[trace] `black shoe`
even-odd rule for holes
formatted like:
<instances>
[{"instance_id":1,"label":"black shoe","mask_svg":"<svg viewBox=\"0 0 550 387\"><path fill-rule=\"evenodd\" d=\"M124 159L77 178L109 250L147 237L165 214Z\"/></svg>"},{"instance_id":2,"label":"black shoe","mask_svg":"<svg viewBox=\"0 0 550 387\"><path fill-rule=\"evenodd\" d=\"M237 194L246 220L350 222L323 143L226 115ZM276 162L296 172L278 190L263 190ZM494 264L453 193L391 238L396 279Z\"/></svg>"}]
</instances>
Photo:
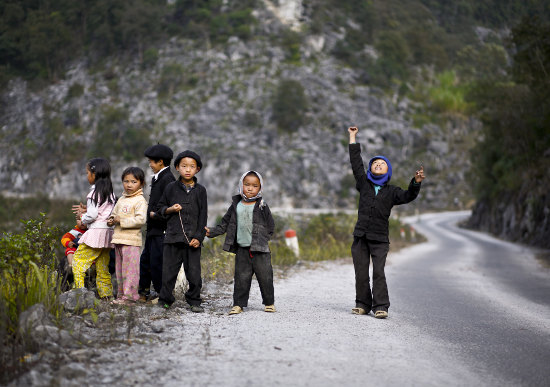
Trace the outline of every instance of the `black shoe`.
<instances>
[{"instance_id":1,"label":"black shoe","mask_svg":"<svg viewBox=\"0 0 550 387\"><path fill-rule=\"evenodd\" d=\"M204 312L204 308L202 306L198 305L192 305L191 304L190 309L193 313L202 313Z\"/></svg>"},{"instance_id":2,"label":"black shoe","mask_svg":"<svg viewBox=\"0 0 550 387\"><path fill-rule=\"evenodd\" d=\"M157 306L167 310L170 309L171 306L172 305L164 301L159 300L157 304Z\"/></svg>"}]
</instances>

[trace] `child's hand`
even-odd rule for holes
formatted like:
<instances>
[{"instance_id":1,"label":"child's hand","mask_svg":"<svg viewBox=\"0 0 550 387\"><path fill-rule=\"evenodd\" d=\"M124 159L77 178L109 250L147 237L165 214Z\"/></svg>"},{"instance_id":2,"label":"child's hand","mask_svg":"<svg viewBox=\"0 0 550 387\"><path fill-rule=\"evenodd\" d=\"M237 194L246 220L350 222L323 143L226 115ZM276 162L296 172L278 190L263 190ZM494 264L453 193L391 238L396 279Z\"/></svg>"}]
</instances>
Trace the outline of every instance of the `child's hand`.
<instances>
[{"instance_id":1,"label":"child's hand","mask_svg":"<svg viewBox=\"0 0 550 387\"><path fill-rule=\"evenodd\" d=\"M107 222L108 226L111 226L116 225L120 223L120 219L119 216L110 216Z\"/></svg>"},{"instance_id":2,"label":"child's hand","mask_svg":"<svg viewBox=\"0 0 550 387\"><path fill-rule=\"evenodd\" d=\"M156 216L155 212L151 211L149 215L151 217L149 218L154 218Z\"/></svg>"},{"instance_id":3,"label":"child's hand","mask_svg":"<svg viewBox=\"0 0 550 387\"><path fill-rule=\"evenodd\" d=\"M80 229L84 229L86 226L82 224L81 219L80 221L80 217L78 217L76 221L77 227Z\"/></svg>"},{"instance_id":4,"label":"child's hand","mask_svg":"<svg viewBox=\"0 0 550 387\"><path fill-rule=\"evenodd\" d=\"M419 183L423 181L425 177L423 167L424 166L420 166L420 169L416 171L414 178L416 183Z\"/></svg>"},{"instance_id":5,"label":"child's hand","mask_svg":"<svg viewBox=\"0 0 550 387\"><path fill-rule=\"evenodd\" d=\"M71 240L67 245L68 248L74 248L75 246L75 245Z\"/></svg>"},{"instance_id":6,"label":"child's hand","mask_svg":"<svg viewBox=\"0 0 550 387\"><path fill-rule=\"evenodd\" d=\"M182 209L181 205L177 203L167 209L166 211L167 213L180 212Z\"/></svg>"},{"instance_id":7,"label":"child's hand","mask_svg":"<svg viewBox=\"0 0 550 387\"><path fill-rule=\"evenodd\" d=\"M200 242L195 238L193 238L189 243L190 246L194 248L198 248L200 246Z\"/></svg>"},{"instance_id":8,"label":"child's hand","mask_svg":"<svg viewBox=\"0 0 550 387\"><path fill-rule=\"evenodd\" d=\"M206 236L209 237L210 237L210 229L207 227L205 227L206 232Z\"/></svg>"},{"instance_id":9,"label":"child's hand","mask_svg":"<svg viewBox=\"0 0 550 387\"><path fill-rule=\"evenodd\" d=\"M72 207L72 211L75 215L76 219L80 219L82 215L82 214L86 213L87 207L87 206L81 203L77 204L79 205L73 205Z\"/></svg>"},{"instance_id":10,"label":"child's hand","mask_svg":"<svg viewBox=\"0 0 550 387\"><path fill-rule=\"evenodd\" d=\"M358 132L358 128L356 127L350 127L348 128L349 136L349 143L351 144L356 142L356 136Z\"/></svg>"}]
</instances>

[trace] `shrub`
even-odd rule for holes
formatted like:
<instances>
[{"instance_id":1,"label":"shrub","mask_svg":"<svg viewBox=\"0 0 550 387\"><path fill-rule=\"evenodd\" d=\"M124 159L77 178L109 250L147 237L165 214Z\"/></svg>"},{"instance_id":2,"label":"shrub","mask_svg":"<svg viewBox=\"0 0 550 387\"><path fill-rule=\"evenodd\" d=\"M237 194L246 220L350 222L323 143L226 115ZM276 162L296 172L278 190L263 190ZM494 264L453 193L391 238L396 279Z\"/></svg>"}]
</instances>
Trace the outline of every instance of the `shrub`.
<instances>
[{"instance_id":1,"label":"shrub","mask_svg":"<svg viewBox=\"0 0 550 387\"><path fill-rule=\"evenodd\" d=\"M84 91L84 86L77 82L71 85L68 90L67 95L67 99L70 99L79 97L83 95Z\"/></svg>"},{"instance_id":2,"label":"shrub","mask_svg":"<svg viewBox=\"0 0 550 387\"><path fill-rule=\"evenodd\" d=\"M143 55L142 68L148 68L152 67L157 63L159 56L158 52L159 51L154 48L150 48L146 50L145 51Z\"/></svg>"},{"instance_id":3,"label":"shrub","mask_svg":"<svg viewBox=\"0 0 550 387\"><path fill-rule=\"evenodd\" d=\"M447 71L437 75L437 85L428 89L429 96L433 109L438 112L466 113L468 106L467 102L465 100L465 88L458 83L458 80L454 71Z\"/></svg>"},{"instance_id":4,"label":"shrub","mask_svg":"<svg viewBox=\"0 0 550 387\"><path fill-rule=\"evenodd\" d=\"M130 161L140 159L140 153L135 152L136 149L145 149L149 144L149 137L151 130L145 125L133 125L129 123L129 113L127 109L108 106L103 108L102 117L98 123L96 135L93 144L88 153L88 157L101 157L111 158L115 155L120 155L126 161Z\"/></svg>"},{"instance_id":5,"label":"shrub","mask_svg":"<svg viewBox=\"0 0 550 387\"><path fill-rule=\"evenodd\" d=\"M185 71L183 67L179 64L175 63L171 63L163 67L161 75L157 89L158 94L160 98L164 98L172 96L184 83L185 77Z\"/></svg>"},{"instance_id":6,"label":"shrub","mask_svg":"<svg viewBox=\"0 0 550 387\"><path fill-rule=\"evenodd\" d=\"M303 87L299 81L288 79L280 81L273 102L273 118L277 124L278 128L286 132L294 132L301 126L304 121L304 115L308 107L308 102Z\"/></svg>"},{"instance_id":7,"label":"shrub","mask_svg":"<svg viewBox=\"0 0 550 387\"><path fill-rule=\"evenodd\" d=\"M0 338L2 345L0 352L0 361L2 378L11 376L19 371L21 366L19 359L25 351L25 339L18 330L19 315L31 306L41 302L54 317L60 317L61 309L57 301L57 296L60 292L60 279L55 270L57 259L55 247L58 243L60 232L59 228L46 226L46 216L42 213L38 219L22 221L24 231L18 234L6 233L0 238Z\"/></svg>"}]
</instances>

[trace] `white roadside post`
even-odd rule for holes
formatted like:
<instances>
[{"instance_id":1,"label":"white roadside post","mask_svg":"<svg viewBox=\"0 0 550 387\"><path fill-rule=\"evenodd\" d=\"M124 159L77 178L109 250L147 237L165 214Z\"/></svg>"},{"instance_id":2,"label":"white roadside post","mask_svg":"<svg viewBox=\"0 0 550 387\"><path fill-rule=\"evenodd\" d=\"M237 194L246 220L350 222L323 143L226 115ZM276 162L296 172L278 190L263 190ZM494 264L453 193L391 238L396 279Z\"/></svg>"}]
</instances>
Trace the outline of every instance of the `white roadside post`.
<instances>
[{"instance_id":1,"label":"white roadside post","mask_svg":"<svg viewBox=\"0 0 550 387\"><path fill-rule=\"evenodd\" d=\"M291 229L289 229L285 231L285 241L287 246L293 251L297 258L298 256L299 258L299 247L297 235L296 236L296 231Z\"/></svg>"}]
</instances>

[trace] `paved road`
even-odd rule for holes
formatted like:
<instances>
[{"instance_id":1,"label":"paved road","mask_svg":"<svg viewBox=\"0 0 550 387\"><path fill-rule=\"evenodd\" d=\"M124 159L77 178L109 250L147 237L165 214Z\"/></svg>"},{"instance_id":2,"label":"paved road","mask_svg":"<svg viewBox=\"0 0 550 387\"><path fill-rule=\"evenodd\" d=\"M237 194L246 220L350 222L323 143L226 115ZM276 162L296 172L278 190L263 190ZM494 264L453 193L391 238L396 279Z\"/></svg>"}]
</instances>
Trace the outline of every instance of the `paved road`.
<instances>
[{"instance_id":1,"label":"paved road","mask_svg":"<svg viewBox=\"0 0 550 387\"><path fill-rule=\"evenodd\" d=\"M550 386L550 271L534 259L532 252L524 247L504 242L482 234L458 228L455 224L465 214L455 213L427 215L413 225L429 238L429 243L410 249L406 252L407 258L397 263L391 274L392 290L401 313L405 313L409 322L415 326L422 327L433 337L445 342L449 349L478 373L516 385Z\"/></svg>"},{"instance_id":2,"label":"paved road","mask_svg":"<svg viewBox=\"0 0 550 387\"><path fill-rule=\"evenodd\" d=\"M207 314L193 314L178 306L167 312L148 306L135 307L142 320L154 322L154 334L149 330L150 341L139 336L131 346L123 345L69 355L77 361L67 364L48 377L49 369L36 370L31 376L32 384L55 385L282 386L550 386L550 271L539 264L528 249L458 228L454 224L467 213L445 213L424 216L413 225L428 237L428 242L390 255L387 274L392 305L389 319L379 321L373 317L352 315L350 311L354 304L354 277L350 259L320 264L313 270L299 270L275 282L277 314L263 313L258 288L254 283L249 308L239 316L226 316L231 304L231 289L222 289L222 297L208 299L208 293L219 294L220 289L205 288Z\"/></svg>"}]
</instances>

